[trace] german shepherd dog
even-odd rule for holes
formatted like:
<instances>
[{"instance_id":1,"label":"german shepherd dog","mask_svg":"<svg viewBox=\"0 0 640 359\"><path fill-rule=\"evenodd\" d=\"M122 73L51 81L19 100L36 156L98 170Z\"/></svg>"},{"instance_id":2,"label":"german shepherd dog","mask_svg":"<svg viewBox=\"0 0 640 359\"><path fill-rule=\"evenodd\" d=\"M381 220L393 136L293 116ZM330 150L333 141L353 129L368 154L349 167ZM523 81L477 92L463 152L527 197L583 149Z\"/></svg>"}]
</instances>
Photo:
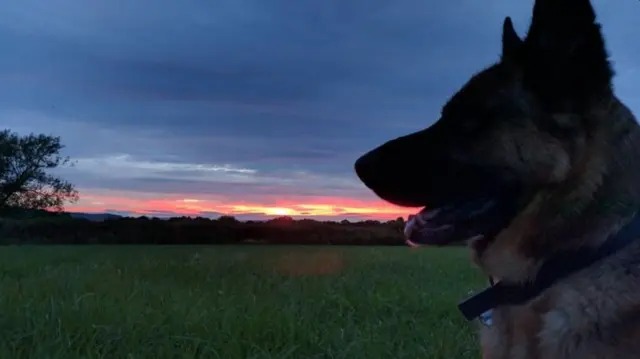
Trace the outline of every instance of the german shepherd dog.
<instances>
[{"instance_id":1,"label":"german shepherd dog","mask_svg":"<svg viewBox=\"0 0 640 359\"><path fill-rule=\"evenodd\" d=\"M424 207L409 223L405 233L409 242L436 246L467 245L475 264L495 282L484 291L459 306L467 319L491 317L480 326L483 358L562 359L640 358L640 239L640 216L636 217L640 204L640 128L630 110L616 97L612 85L613 72L595 13L589 0L535 0L529 32L523 39L516 33L508 16L503 23L502 52L498 62L476 74L443 106L439 119L429 128L388 141L360 157L354 165L359 179L381 199L400 206Z\"/></svg>"}]
</instances>

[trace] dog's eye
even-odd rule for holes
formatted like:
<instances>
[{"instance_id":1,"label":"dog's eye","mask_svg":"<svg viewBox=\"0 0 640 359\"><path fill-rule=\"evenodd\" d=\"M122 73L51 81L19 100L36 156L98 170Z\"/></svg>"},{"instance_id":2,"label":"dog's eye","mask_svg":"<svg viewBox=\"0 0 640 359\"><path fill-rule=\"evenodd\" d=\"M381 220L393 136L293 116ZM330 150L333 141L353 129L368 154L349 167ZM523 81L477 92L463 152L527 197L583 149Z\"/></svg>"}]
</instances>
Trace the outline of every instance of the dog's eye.
<instances>
[{"instance_id":1,"label":"dog's eye","mask_svg":"<svg viewBox=\"0 0 640 359\"><path fill-rule=\"evenodd\" d=\"M458 130L467 133L476 131L478 128L478 121L473 119L465 119L464 121L460 121L460 122L457 127L458 127Z\"/></svg>"},{"instance_id":2,"label":"dog's eye","mask_svg":"<svg viewBox=\"0 0 640 359\"><path fill-rule=\"evenodd\" d=\"M466 106L462 106L445 108L442 114L441 121L457 131L460 135L469 134L475 134L492 121L495 112L480 106L468 105Z\"/></svg>"},{"instance_id":3,"label":"dog's eye","mask_svg":"<svg viewBox=\"0 0 640 359\"><path fill-rule=\"evenodd\" d=\"M488 109L481 108L469 112L464 118L464 120L460 121L459 128L462 131L468 133L475 133L488 125L495 117L495 112Z\"/></svg>"},{"instance_id":4,"label":"dog's eye","mask_svg":"<svg viewBox=\"0 0 640 359\"><path fill-rule=\"evenodd\" d=\"M550 134L554 136L563 138L572 137L576 135L580 132L581 124L581 120L579 117L571 115L554 115L547 119L546 119L539 124L541 128Z\"/></svg>"}]
</instances>

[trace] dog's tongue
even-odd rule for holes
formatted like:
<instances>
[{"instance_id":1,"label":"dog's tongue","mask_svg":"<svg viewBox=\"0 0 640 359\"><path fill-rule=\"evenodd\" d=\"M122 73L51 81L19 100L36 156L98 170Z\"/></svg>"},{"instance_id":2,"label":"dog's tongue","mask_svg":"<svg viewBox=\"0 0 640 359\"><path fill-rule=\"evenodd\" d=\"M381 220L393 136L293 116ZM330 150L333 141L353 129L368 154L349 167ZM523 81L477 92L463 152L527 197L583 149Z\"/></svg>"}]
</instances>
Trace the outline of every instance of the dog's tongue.
<instances>
[{"instance_id":1,"label":"dog's tongue","mask_svg":"<svg viewBox=\"0 0 640 359\"><path fill-rule=\"evenodd\" d=\"M438 220L439 216L443 212L443 209L428 210L424 209L410 218L405 227L404 232L405 239L408 244L412 246L417 246L421 244L437 244L445 240L447 232L452 229L452 224Z\"/></svg>"},{"instance_id":2,"label":"dog's tongue","mask_svg":"<svg viewBox=\"0 0 640 359\"><path fill-rule=\"evenodd\" d=\"M428 245L444 245L462 241L483 233L472 233L473 227L472 222L480 215L486 212L494 206L494 201L475 201L456 206L447 206L431 210L424 209L411 218L410 218L405 227L404 234L407 244L414 246L423 244Z\"/></svg>"}]
</instances>

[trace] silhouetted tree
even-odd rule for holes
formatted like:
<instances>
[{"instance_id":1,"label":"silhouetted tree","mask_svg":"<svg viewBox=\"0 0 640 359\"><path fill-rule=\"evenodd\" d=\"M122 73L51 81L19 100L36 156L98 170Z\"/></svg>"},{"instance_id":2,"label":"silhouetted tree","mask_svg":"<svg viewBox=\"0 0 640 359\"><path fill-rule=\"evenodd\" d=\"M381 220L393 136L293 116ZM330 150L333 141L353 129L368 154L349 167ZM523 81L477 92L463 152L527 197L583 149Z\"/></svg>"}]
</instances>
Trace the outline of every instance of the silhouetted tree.
<instances>
[{"instance_id":1,"label":"silhouetted tree","mask_svg":"<svg viewBox=\"0 0 640 359\"><path fill-rule=\"evenodd\" d=\"M0 244L176 244L211 244L258 243L262 244L355 245L405 245L401 229L397 221L389 221L382 223L375 221L369 221L342 223L328 221L300 220L285 218L268 221L251 221L247 222L232 220L232 216L214 220L204 220L178 217L166 220L143 218L116 218L100 220L91 220L84 218L76 218L58 213L47 212L48 216L24 216L16 218L0 220Z\"/></svg>"},{"instance_id":2,"label":"silhouetted tree","mask_svg":"<svg viewBox=\"0 0 640 359\"><path fill-rule=\"evenodd\" d=\"M0 134L0 209L12 208L31 209L44 209L61 211L65 202L76 202L79 195L72 184L54 175L47 173L47 171L58 167L70 164L69 158L61 156L60 152L63 147L59 137L32 134L21 136L9 130L2 130Z\"/></svg>"},{"instance_id":3,"label":"silhouetted tree","mask_svg":"<svg viewBox=\"0 0 640 359\"><path fill-rule=\"evenodd\" d=\"M235 217L228 215L223 215L218 218L217 221L221 223L234 224L239 223L239 222Z\"/></svg>"}]
</instances>

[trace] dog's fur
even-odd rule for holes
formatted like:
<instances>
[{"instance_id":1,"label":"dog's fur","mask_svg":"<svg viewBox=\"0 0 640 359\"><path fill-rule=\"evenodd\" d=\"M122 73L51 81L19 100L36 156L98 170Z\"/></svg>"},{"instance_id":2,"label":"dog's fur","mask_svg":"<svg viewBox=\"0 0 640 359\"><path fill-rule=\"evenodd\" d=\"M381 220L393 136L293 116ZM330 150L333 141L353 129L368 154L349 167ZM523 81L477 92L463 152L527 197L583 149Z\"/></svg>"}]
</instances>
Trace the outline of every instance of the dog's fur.
<instances>
[{"instance_id":1,"label":"dog's fur","mask_svg":"<svg viewBox=\"0 0 640 359\"><path fill-rule=\"evenodd\" d=\"M515 183L521 190L519 210L496 235L468 243L475 263L488 275L508 282L519 283L532 280L545 260L558 251L597 246L627 223L640 207L640 129L632 113L615 95L611 83L613 75L599 25L589 0L535 0L530 28L524 41L516 33L508 17L503 24L503 50L499 62L477 74L444 106L440 119L432 126L419 132L390 141L364 155L356 163L356 171L363 182L384 200L403 206L441 206L450 198L486 188L491 181L509 186ZM636 241L624 249L560 281L525 305L501 307L494 310L493 326L481 329L482 352L485 359L561 359L640 358L640 241Z\"/></svg>"}]
</instances>

